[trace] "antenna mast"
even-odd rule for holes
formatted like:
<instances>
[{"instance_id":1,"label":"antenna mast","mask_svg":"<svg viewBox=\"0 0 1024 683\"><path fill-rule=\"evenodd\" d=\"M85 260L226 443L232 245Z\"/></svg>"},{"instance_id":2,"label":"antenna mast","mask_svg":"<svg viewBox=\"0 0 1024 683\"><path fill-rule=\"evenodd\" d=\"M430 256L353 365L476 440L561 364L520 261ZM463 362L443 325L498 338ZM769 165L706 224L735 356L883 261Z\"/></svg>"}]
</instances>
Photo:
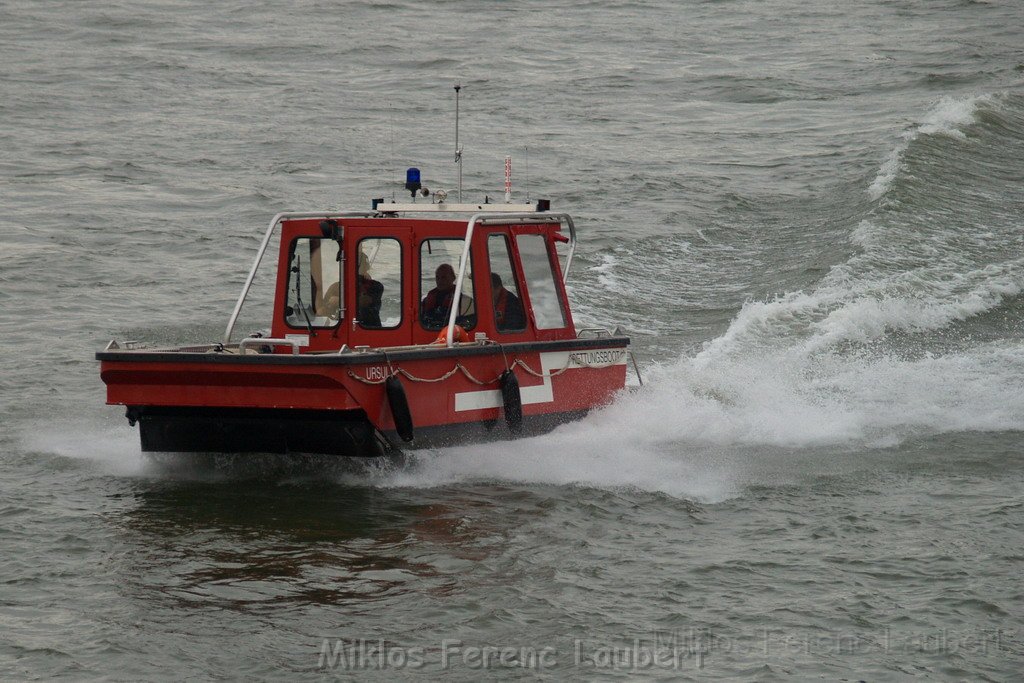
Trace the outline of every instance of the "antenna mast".
<instances>
[{"instance_id":1,"label":"antenna mast","mask_svg":"<svg viewBox=\"0 0 1024 683\"><path fill-rule=\"evenodd\" d=\"M456 95L455 141L455 162L458 166L458 178L459 202L462 203L462 187L463 183L462 176L462 149L459 145L459 95L462 84L456 84L454 88Z\"/></svg>"},{"instance_id":2,"label":"antenna mast","mask_svg":"<svg viewBox=\"0 0 1024 683\"><path fill-rule=\"evenodd\" d=\"M526 199L527 203L530 203L529 166L529 149L527 145L525 149L526 155Z\"/></svg>"}]
</instances>

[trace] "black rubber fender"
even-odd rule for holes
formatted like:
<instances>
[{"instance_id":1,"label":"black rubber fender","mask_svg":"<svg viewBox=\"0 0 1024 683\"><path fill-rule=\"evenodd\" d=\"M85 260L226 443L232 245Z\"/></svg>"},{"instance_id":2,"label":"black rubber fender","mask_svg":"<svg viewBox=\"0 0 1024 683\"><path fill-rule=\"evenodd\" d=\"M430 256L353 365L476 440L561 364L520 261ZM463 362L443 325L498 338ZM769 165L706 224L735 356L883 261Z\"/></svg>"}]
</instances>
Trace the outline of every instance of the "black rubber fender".
<instances>
[{"instance_id":1,"label":"black rubber fender","mask_svg":"<svg viewBox=\"0 0 1024 683\"><path fill-rule=\"evenodd\" d=\"M389 405L397 432L404 442L412 442L414 433L413 423L406 395L403 387L397 376L391 375L385 382L385 388Z\"/></svg>"},{"instance_id":2,"label":"black rubber fender","mask_svg":"<svg viewBox=\"0 0 1024 683\"><path fill-rule=\"evenodd\" d=\"M504 410L504 417L511 433L520 433L522 426L522 401L519 383L512 369L508 369L499 377L500 388Z\"/></svg>"},{"instance_id":3,"label":"black rubber fender","mask_svg":"<svg viewBox=\"0 0 1024 683\"><path fill-rule=\"evenodd\" d=\"M134 427L140 419L142 411L138 406L126 406L126 413L125 415L131 427Z\"/></svg>"}]
</instances>

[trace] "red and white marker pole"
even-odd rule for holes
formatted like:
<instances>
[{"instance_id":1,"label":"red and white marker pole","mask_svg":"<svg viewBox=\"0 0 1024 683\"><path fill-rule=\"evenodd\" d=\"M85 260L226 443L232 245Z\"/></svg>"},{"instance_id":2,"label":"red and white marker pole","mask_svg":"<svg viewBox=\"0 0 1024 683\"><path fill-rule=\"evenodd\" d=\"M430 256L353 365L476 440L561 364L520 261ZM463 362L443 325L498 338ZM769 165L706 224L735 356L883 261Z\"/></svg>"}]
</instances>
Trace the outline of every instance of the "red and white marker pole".
<instances>
[{"instance_id":1,"label":"red and white marker pole","mask_svg":"<svg viewBox=\"0 0 1024 683\"><path fill-rule=\"evenodd\" d=\"M511 191L512 184L511 180L512 168L512 163L511 156L505 156L505 203L511 203L512 196Z\"/></svg>"}]
</instances>

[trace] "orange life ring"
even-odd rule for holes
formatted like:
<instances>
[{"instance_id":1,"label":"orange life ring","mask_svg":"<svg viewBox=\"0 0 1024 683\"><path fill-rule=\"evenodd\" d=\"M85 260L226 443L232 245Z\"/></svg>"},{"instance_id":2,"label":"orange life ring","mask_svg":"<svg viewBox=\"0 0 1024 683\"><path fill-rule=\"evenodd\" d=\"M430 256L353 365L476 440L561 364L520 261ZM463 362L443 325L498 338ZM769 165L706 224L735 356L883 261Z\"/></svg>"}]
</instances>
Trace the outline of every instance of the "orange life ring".
<instances>
[{"instance_id":1,"label":"orange life ring","mask_svg":"<svg viewBox=\"0 0 1024 683\"><path fill-rule=\"evenodd\" d=\"M472 341L467 331L461 325L453 325L453 342L466 343ZM433 344L445 344L447 341L448 328L446 325L440 332Z\"/></svg>"}]
</instances>

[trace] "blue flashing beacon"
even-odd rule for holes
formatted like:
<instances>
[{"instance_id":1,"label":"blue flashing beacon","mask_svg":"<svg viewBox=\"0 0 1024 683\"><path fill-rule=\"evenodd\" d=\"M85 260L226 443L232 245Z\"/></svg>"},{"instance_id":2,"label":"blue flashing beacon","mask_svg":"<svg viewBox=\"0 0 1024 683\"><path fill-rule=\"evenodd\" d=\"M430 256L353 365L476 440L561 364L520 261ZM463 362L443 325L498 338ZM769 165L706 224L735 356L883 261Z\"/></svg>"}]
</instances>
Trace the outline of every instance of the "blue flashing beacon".
<instances>
[{"instance_id":1,"label":"blue flashing beacon","mask_svg":"<svg viewBox=\"0 0 1024 683\"><path fill-rule=\"evenodd\" d=\"M421 188L420 175L420 171L418 168L412 167L407 169L406 174L406 179L405 188L410 191L413 198L415 198L417 191Z\"/></svg>"}]
</instances>

